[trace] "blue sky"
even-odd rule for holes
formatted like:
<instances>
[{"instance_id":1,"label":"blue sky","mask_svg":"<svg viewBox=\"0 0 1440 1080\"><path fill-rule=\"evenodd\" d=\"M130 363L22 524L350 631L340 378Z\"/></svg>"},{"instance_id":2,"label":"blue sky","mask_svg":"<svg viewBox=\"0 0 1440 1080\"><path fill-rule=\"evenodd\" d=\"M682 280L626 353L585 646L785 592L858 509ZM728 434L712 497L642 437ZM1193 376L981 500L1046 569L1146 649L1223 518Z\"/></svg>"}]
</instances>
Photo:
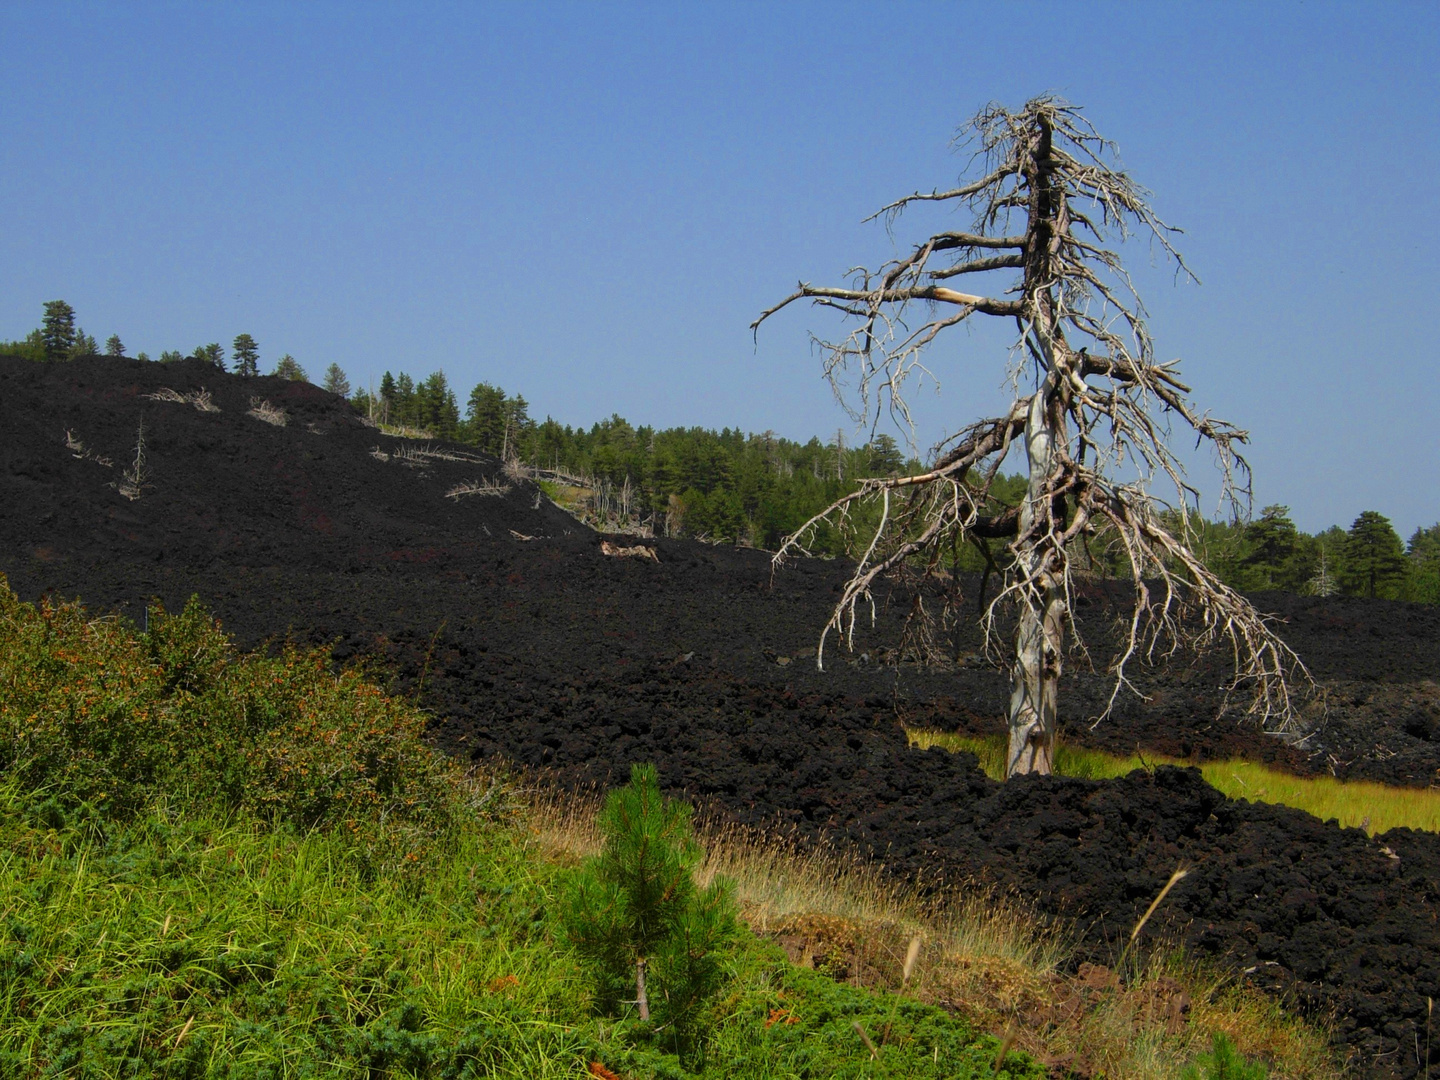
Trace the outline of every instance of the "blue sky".
<instances>
[{"instance_id":1,"label":"blue sky","mask_svg":"<svg viewBox=\"0 0 1440 1080\"><path fill-rule=\"evenodd\" d=\"M823 382L807 334L834 328L819 312L795 307L751 338L747 324L800 280L837 281L851 265L878 263L945 217L908 215L891 239L863 217L901 193L950 184L965 164L947 145L956 126L992 98L1013 105L1049 90L1085 107L1167 219L1187 230L1181 247L1204 284L1180 286L1144 245L1131 252L1161 356L1178 357L1199 405L1252 431L1257 503L1287 502L1303 529L1348 523L1365 508L1388 514L1403 534L1440 519L1440 390L1432 343L1437 292L1440 6L1416 5L1113 4L195 5L9 3L0 9L0 339L37 326L43 301L65 297L100 340L117 331L133 355L253 334L267 366L288 351L316 376L335 360L360 384L386 370L445 371L462 396L480 379L526 395L534 413L585 425L615 411L640 424L735 426L803 438L850 425ZM1003 339L963 333L932 358L942 391L919 402L921 444L994 409L1003 398Z\"/></svg>"}]
</instances>

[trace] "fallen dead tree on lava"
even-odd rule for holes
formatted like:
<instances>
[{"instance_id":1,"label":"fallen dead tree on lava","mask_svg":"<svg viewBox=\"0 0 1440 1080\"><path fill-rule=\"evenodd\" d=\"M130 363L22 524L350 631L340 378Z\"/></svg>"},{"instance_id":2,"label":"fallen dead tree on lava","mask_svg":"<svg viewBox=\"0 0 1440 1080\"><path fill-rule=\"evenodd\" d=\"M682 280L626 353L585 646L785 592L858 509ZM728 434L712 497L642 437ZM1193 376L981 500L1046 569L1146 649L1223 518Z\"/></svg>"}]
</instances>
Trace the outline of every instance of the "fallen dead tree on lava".
<instances>
[{"instance_id":1,"label":"fallen dead tree on lava","mask_svg":"<svg viewBox=\"0 0 1440 1080\"><path fill-rule=\"evenodd\" d=\"M1011 351L1014 400L1007 414L970 424L940 446L929 469L917 475L869 478L788 537L775 561L804 550L807 537L822 521L846 522L861 503L879 503L878 521L827 627L852 640L857 610L882 574L919 563L933 576L958 543L1004 539L1003 587L983 615L992 648L1001 611L1016 611L1011 670L1008 773L1051 772L1056 730L1056 699L1067 634L1081 647L1071 616L1076 553L1097 537L1117 550L1134 588L1134 610L1111 671L1119 694L1132 659L1160 660L1181 648L1230 647L1236 668L1231 688L1250 691L1250 710L1274 733L1293 733L1298 723L1291 683L1310 678L1301 661L1249 602L1211 573L1195 550L1192 530L1200 495L1167 442L1171 416L1213 448L1222 470L1223 497L1239 515L1249 512L1249 469L1239 450L1248 433L1195 409L1174 362L1157 362L1143 305L1116 249L1133 234L1149 235L1184 275L1192 276L1142 190L1116 164L1114 149L1072 105L1047 95L1014 112L991 104L962 129L962 139L975 144L982 175L951 190L906 195L878 212L892 225L905 209L927 201L974 212L971 230L936 232L878 270L856 269L848 286L801 285L755 321L753 329L798 299L837 311L857 324L839 340L822 340L827 375L839 394L842 375L858 375L857 421L874 425L883 409L908 425L907 382L922 373L924 351L945 332L978 315L1014 320L1017 336ZM990 493L1002 464L1018 445L1027 457L1028 489L1018 508L998 507ZM992 281L1005 270L1014 274L1008 287L991 294L953 289L956 281ZM1174 489L1169 505L1149 491L1157 478Z\"/></svg>"}]
</instances>

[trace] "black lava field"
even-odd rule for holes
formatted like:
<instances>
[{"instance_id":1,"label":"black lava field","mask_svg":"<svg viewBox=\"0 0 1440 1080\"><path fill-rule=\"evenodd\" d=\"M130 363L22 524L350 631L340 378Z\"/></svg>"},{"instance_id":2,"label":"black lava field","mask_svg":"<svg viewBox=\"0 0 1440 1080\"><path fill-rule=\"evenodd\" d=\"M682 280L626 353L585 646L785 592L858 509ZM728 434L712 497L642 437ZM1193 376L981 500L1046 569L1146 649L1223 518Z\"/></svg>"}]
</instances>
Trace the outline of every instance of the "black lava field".
<instances>
[{"instance_id":1,"label":"black lava field","mask_svg":"<svg viewBox=\"0 0 1440 1080\"><path fill-rule=\"evenodd\" d=\"M338 662L362 662L432 712L436 743L465 759L504 758L573 788L623 778L631 761L654 760L667 787L694 800L709 816L859 852L922 884L979 880L1017 893L1078 929L1084 955L1106 963L1178 863L1193 867L1147 929L1230 966L1300 1010L1334 1020L1362 1075L1408 1078L1424 1072L1426 999L1440 993L1440 836L1400 829L1372 838L1285 808L1225 800L1193 770L1162 768L1109 782L1037 777L995 784L965 755L910 749L901 725L996 733L1008 694L1003 673L981 661L974 636L950 642L962 662L930 667L889 663L907 602L880 596L876 623L849 654L830 642L821 672L813 651L847 568L838 562L797 561L773 573L767 553L670 540L646 541L656 558L606 556L599 536L544 499L535 486L460 448L398 440L367 425L342 401L308 384L229 376L195 361L164 365L99 358L49 366L0 357L0 567L22 599L81 597L95 613L117 611L139 622L152 596L174 609L198 593L244 648L287 639L329 646ZM1093 732L1087 724L1109 694L1104 675L1072 669L1061 692L1064 736L1097 748L1174 754L1199 760L1242 755L1292 769L1425 787L1440 771L1440 611L1411 604L1259 595L1326 692L1316 731L1301 747L1286 746L1220 709L1223 663L1187 657L1137 680L1150 700L1128 699ZM1099 653L1114 611L1097 588L1080 612ZM122 495L144 424L139 498ZM284 426L261 419L263 402L284 413Z\"/></svg>"}]
</instances>

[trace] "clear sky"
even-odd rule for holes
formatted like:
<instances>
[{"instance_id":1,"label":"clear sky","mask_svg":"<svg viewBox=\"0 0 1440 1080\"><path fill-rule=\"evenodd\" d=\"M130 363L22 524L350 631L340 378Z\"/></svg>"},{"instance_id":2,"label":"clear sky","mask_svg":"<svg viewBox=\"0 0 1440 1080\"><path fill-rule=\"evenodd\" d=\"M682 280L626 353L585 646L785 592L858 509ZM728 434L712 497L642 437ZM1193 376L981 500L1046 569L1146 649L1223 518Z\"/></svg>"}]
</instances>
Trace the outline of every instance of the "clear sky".
<instances>
[{"instance_id":1,"label":"clear sky","mask_svg":"<svg viewBox=\"0 0 1440 1080\"><path fill-rule=\"evenodd\" d=\"M863 217L901 193L951 184L966 162L947 146L956 126L992 98L1012 105L1051 90L1085 107L1167 219L1187 230L1181 246L1204 284L1178 286L1144 246L1132 251L1161 357L1178 357L1200 405L1252 431L1257 503L1287 502L1301 528L1316 530L1376 508L1404 534L1440 519L1440 381L1431 343L1438 304L1440 4L1397 4L514 4L24 4L0 7L0 338L20 337L38 324L43 301L64 297L99 340L118 332L132 355L254 335L266 368L288 351L316 377L334 360L360 385L386 370L445 371L462 398L481 379L527 397L534 414L580 425L617 412L638 424L728 426L805 438L850 426L823 382L806 334L834 327L819 312L795 306L751 339L748 323L801 279L835 282L854 264L874 265L945 218L907 215L892 240ZM962 335L933 359L942 387L920 410L921 445L998 404L1006 356L989 334Z\"/></svg>"}]
</instances>

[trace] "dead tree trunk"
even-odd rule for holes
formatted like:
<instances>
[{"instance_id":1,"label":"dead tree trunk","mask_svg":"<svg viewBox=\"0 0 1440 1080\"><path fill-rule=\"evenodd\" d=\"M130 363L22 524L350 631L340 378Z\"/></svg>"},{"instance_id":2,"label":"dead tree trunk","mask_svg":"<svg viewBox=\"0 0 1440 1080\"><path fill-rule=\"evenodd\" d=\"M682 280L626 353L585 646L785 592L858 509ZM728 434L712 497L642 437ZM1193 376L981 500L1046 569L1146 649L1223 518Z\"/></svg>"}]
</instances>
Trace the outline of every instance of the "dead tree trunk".
<instances>
[{"instance_id":1,"label":"dead tree trunk","mask_svg":"<svg viewBox=\"0 0 1440 1080\"><path fill-rule=\"evenodd\" d=\"M760 315L754 328L793 302L805 300L856 322L840 337L823 341L826 373L837 390L858 374L852 413L871 426L887 415L910 420L903 392L908 380L929 375L921 356L936 338L977 315L1014 321L1018 333L1011 356L1015 398L1006 414L969 423L940 445L929 468L907 476L851 477L855 486L785 539L774 561L802 551L821 525L857 525L851 513L865 503L879 517L820 641L816 664L823 664L826 635L834 629L852 649L858 607L872 603L871 586L885 573L933 579L947 571L961 542L974 542L989 557L989 541L1006 539L1002 589L982 614L987 642L1013 611L1008 773L1050 772L1053 766L1059 679L1070 633L1071 545L1098 539L1122 557L1135 602L1109 670L1114 679L1109 712L1132 660L1160 660L1179 649L1227 645L1237 666L1230 687L1251 692L1251 709L1271 731L1291 733L1298 723L1289 680L1310 675L1264 616L1216 576L1191 545L1201 495L1168 445L1170 423L1184 425L1217 453L1224 493L1238 514L1249 511L1248 467L1239 451L1247 433L1194 408L1174 362L1158 363L1142 306L1121 259L1121 245L1137 232L1148 236L1188 274L1170 239L1176 233L1152 211L1145 192L1119 168L1114 149L1071 104L1042 96L1016 112L990 105L967 125L980 175L946 191L914 192L879 211L892 226L903 209L939 202L975 212L969 230L947 226L876 269L854 268L846 285L798 284L796 291ZM1028 489L1019 509L1004 505L991 488L1016 443L1024 443L1028 461ZM1157 479L1174 489L1167 501L1148 490ZM844 457L837 437L837 478ZM974 293L954 286L974 281Z\"/></svg>"},{"instance_id":2,"label":"dead tree trunk","mask_svg":"<svg viewBox=\"0 0 1440 1080\"><path fill-rule=\"evenodd\" d=\"M1007 774L1052 773L1056 731L1058 687L1062 661L1065 602L1055 571L1045 563L1050 552L1036 541L1036 534L1047 529L1053 502L1051 484L1057 435L1054 412L1049 406L1053 380L1048 379L1031 401L1026 423L1025 438L1030 481L1018 525L1019 536L1030 540L1017 563L1031 597L1020 608L1012 665Z\"/></svg>"}]
</instances>

